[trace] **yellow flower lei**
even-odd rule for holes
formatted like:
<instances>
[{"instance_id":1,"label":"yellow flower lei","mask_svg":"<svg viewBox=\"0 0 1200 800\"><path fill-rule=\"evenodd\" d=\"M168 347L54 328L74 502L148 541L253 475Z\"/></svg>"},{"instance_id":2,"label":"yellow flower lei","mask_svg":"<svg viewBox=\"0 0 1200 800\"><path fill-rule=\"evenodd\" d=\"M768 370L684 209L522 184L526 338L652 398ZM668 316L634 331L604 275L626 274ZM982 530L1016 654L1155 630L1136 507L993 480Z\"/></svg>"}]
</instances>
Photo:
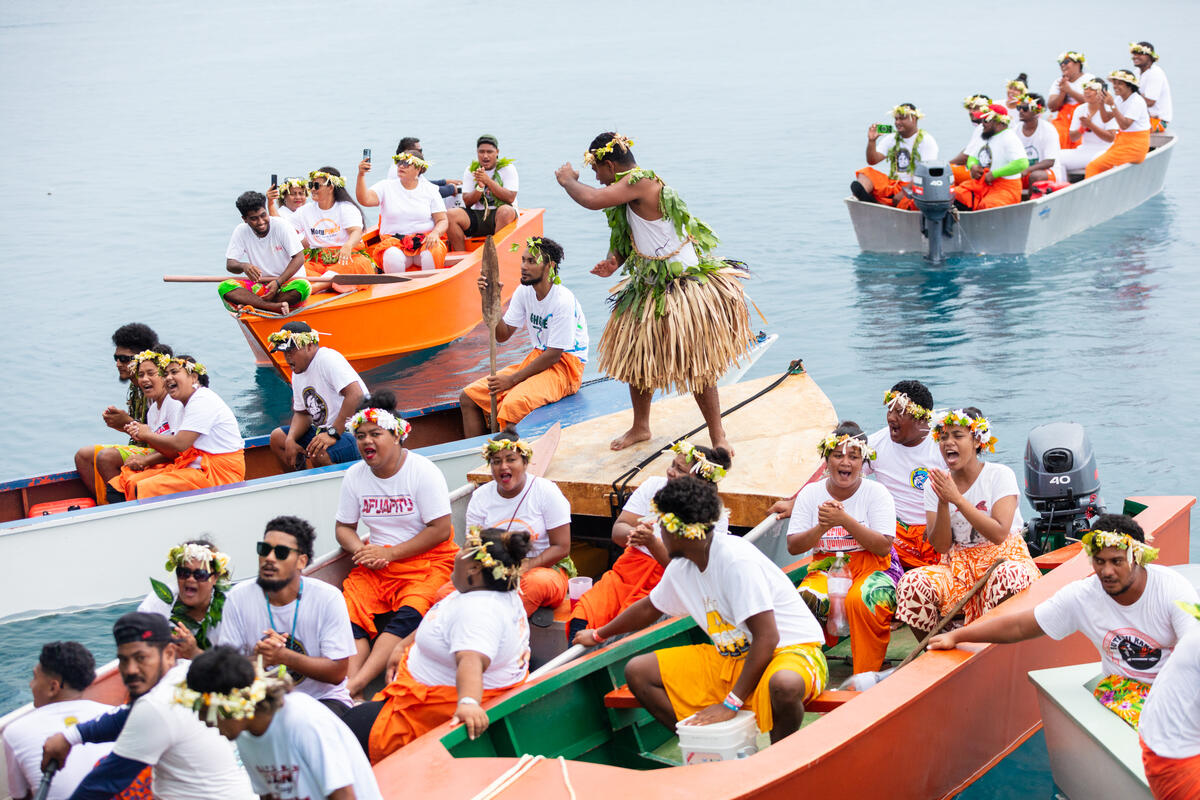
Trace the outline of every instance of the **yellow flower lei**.
<instances>
[{"instance_id":1,"label":"yellow flower lei","mask_svg":"<svg viewBox=\"0 0 1200 800\"><path fill-rule=\"evenodd\" d=\"M167 365L171 362L171 357L161 353L151 350L144 350L135 355L133 359L135 373L139 368L142 361L150 361L154 362L160 375L165 375Z\"/></svg>"},{"instance_id":2,"label":"yellow flower lei","mask_svg":"<svg viewBox=\"0 0 1200 800\"><path fill-rule=\"evenodd\" d=\"M904 392L889 391L885 393L884 404L891 410L895 410L901 413L906 413L918 420L928 420L932 418L932 411L927 409L913 401Z\"/></svg>"},{"instance_id":3,"label":"yellow flower lei","mask_svg":"<svg viewBox=\"0 0 1200 800\"><path fill-rule=\"evenodd\" d=\"M314 181L320 179L326 179L333 185L341 188L345 188L345 179L340 176L335 176L323 171L313 171L309 173L309 180Z\"/></svg>"},{"instance_id":4,"label":"yellow flower lei","mask_svg":"<svg viewBox=\"0 0 1200 800\"><path fill-rule=\"evenodd\" d=\"M319 344L319 333L316 331L301 331L297 332L282 330L268 334L268 343L271 345L281 344L290 341L291 345L295 347L304 347L310 344Z\"/></svg>"},{"instance_id":5,"label":"yellow flower lei","mask_svg":"<svg viewBox=\"0 0 1200 800\"><path fill-rule=\"evenodd\" d=\"M1150 563L1157 559L1159 550L1135 539L1131 535L1108 531L1099 530L1086 532L1080 539L1084 551L1089 557L1093 557L1103 549L1109 547L1125 550L1127 559L1130 564L1145 565Z\"/></svg>"},{"instance_id":6,"label":"yellow flower lei","mask_svg":"<svg viewBox=\"0 0 1200 800\"><path fill-rule=\"evenodd\" d=\"M831 432L818 442L817 449L822 458L826 458L845 443L847 450L853 447L861 453L864 461L872 461L876 459L877 455L876 451L868 446L866 439L843 434L839 436Z\"/></svg>"},{"instance_id":7,"label":"yellow flower lei","mask_svg":"<svg viewBox=\"0 0 1200 800\"><path fill-rule=\"evenodd\" d=\"M1045 105L1040 101L1026 93L1021 95L1018 99L1018 105L1025 104L1032 104L1039 113L1045 110ZM1085 83L1085 88L1088 86Z\"/></svg>"},{"instance_id":8,"label":"yellow flower lei","mask_svg":"<svg viewBox=\"0 0 1200 800\"><path fill-rule=\"evenodd\" d=\"M1084 83L1083 86L1084 89L1091 89L1097 91L1102 91L1105 85L1095 78Z\"/></svg>"},{"instance_id":9,"label":"yellow flower lei","mask_svg":"<svg viewBox=\"0 0 1200 800\"><path fill-rule=\"evenodd\" d=\"M727 475L727 470L722 466L711 461L691 443L686 440L680 440L671 445L671 451L684 456L686 462L691 465L690 472L713 483L717 483Z\"/></svg>"},{"instance_id":10,"label":"yellow flower lei","mask_svg":"<svg viewBox=\"0 0 1200 800\"><path fill-rule=\"evenodd\" d=\"M303 179L296 177L286 178L282 183L278 185L278 190L281 196L285 195L294 188L298 188L302 190L307 197L308 192L307 187Z\"/></svg>"},{"instance_id":11,"label":"yellow flower lei","mask_svg":"<svg viewBox=\"0 0 1200 800\"><path fill-rule=\"evenodd\" d=\"M703 539L712 526L711 523L685 523L672 512L662 513L652 501L651 506L652 512L658 516L658 522L664 530L687 539L694 540Z\"/></svg>"},{"instance_id":12,"label":"yellow flower lei","mask_svg":"<svg viewBox=\"0 0 1200 800\"><path fill-rule=\"evenodd\" d=\"M1012 79L1006 85L1006 89L1016 89L1018 93L1018 96L1022 96L1027 92L1028 88L1026 84L1020 80Z\"/></svg>"},{"instance_id":13,"label":"yellow flower lei","mask_svg":"<svg viewBox=\"0 0 1200 800\"><path fill-rule=\"evenodd\" d=\"M180 364L188 373L202 376L207 374L207 369L202 363L190 361L178 357L170 359L169 363Z\"/></svg>"},{"instance_id":14,"label":"yellow flower lei","mask_svg":"<svg viewBox=\"0 0 1200 800\"><path fill-rule=\"evenodd\" d=\"M506 580L510 582L519 575L520 565L503 566L488 550L488 546L482 540L481 534L482 530L479 526L470 526L465 537L466 551L461 557L473 556L475 560L480 562L484 569L491 570L491 574L494 580Z\"/></svg>"},{"instance_id":15,"label":"yellow flower lei","mask_svg":"<svg viewBox=\"0 0 1200 800\"><path fill-rule=\"evenodd\" d=\"M226 694L207 692L203 693L190 689L185 680L177 685L173 695L173 702L188 708L199 716L207 709L207 713L202 715L209 724L215 724L220 718L231 719L250 719L254 717L257 705L264 700L275 682L282 681L286 671L282 665L273 668L268 672L264 672L260 655L256 668L256 677L250 686L235 689Z\"/></svg>"},{"instance_id":16,"label":"yellow flower lei","mask_svg":"<svg viewBox=\"0 0 1200 800\"><path fill-rule=\"evenodd\" d=\"M505 450L513 450L519 453L526 459L532 459L534 454L533 447L528 443L522 439L515 440L504 439L500 440L488 440L481 448L481 456L485 462L490 462L491 457L496 453Z\"/></svg>"},{"instance_id":17,"label":"yellow flower lei","mask_svg":"<svg viewBox=\"0 0 1200 800\"><path fill-rule=\"evenodd\" d=\"M1151 56L1156 62L1159 58L1156 52L1152 49L1144 45L1137 43L1130 43L1129 46L1131 54L1143 54Z\"/></svg>"},{"instance_id":18,"label":"yellow flower lei","mask_svg":"<svg viewBox=\"0 0 1200 800\"><path fill-rule=\"evenodd\" d=\"M1117 69L1110 72L1109 77L1110 80L1119 80L1135 87L1139 85L1138 78L1130 71L1123 69Z\"/></svg>"},{"instance_id":19,"label":"yellow flower lei","mask_svg":"<svg viewBox=\"0 0 1200 800\"><path fill-rule=\"evenodd\" d=\"M585 152L583 159L585 164L589 165L599 163L607 156L613 152L615 146L619 144L628 150L634 145L634 141L619 134L614 134L613 139L604 145L595 149Z\"/></svg>"},{"instance_id":20,"label":"yellow flower lei","mask_svg":"<svg viewBox=\"0 0 1200 800\"><path fill-rule=\"evenodd\" d=\"M963 108L969 110L985 108L990 105L990 98L983 95L973 95L968 97L964 98L963 104Z\"/></svg>"},{"instance_id":21,"label":"yellow flower lei","mask_svg":"<svg viewBox=\"0 0 1200 800\"><path fill-rule=\"evenodd\" d=\"M890 114L893 117L907 117L912 116L919 120L925 116L920 110L906 105L901 104L896 106L891 109Z\"/></svg>"},{"instance_id":22,"label":"yellow flower lei","mask_svg":"<svg viewBox=\"0 0 1200 800\"><path fill-rule=\"evenodd\" d=\"M417 156L406 152L402 152L392 156L393 163L398 164L402 162L426 171L432 164Z\"/></svg>"},{"instance_id":23,"label":"yellow flower lei","mask_svg":"<svg viewBox=\"0 0 1200 800\"><path fill-rule=\"evenodd\" d=\"M1060 64L1067 60L1072 60L1082 65L1086 63L1086 58L1082 52L1068 50L1058 55L1057 62Z\"/></svg>"},{"instance_id":24,"label":"yellow flower lei","mask_svg":"<svg viewBox=\"0 0 1200 800\"><path fill-rule=\"evenodd\" d=\"M984 451L995 453L994 445L998 441L996 437L989 436L990 422L986 417L974 418L969 417L963 409L955 409L945 413L931 426L931 435L935 442L940 442L946 426L959 426L968 428L976 442L982 446Z\"/></svg>"}]
</instances>

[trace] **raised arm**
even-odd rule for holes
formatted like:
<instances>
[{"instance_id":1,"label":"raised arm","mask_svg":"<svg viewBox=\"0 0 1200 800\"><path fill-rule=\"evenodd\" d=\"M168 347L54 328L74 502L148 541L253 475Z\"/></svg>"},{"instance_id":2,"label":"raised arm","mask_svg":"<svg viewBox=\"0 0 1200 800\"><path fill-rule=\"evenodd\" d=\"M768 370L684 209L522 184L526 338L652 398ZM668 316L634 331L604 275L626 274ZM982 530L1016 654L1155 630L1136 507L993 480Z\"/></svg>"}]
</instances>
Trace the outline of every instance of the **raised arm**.
<instances>
[{"instance_id":1,"label":"raised arm","mask_svg":"<svg viewBox=\"0 0 1200 800\"><path fill-rule=\"evenodd\" d=\"M570 163L565 163L555 173L556 178L572 199L585 208L592 210L599 210L622 205L647 197L652 193L657 195L659 189L656 183L651 181L639 181L633 184L626 177L610 185L597 188L585 185L579 181L579 174Z\"/></svg>"},{"instance_id":2,"label":"raised arm","mask_svg":"<svg viewBox=\"0 0 1200 800\"><path fill-rule=\"evenodd\" d=\"M355 195L356 199L361 205L372 207L378 206L380 202L377 193L366 187L365 180L365 175L371 168L371 162L364 160L359 162L355 190Z\"/></svg>"}]
</instances>

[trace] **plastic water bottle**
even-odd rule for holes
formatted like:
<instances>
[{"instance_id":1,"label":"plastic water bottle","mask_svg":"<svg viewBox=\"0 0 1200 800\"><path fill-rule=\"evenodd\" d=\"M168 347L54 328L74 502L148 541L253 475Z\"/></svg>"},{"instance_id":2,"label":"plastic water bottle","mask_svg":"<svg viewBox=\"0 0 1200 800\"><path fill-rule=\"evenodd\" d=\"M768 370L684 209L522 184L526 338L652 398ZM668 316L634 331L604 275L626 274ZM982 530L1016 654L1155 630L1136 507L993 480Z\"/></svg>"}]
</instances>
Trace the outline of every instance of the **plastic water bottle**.
<instances>
[{"instance_id":1,"label":"plastic water bottle","mask_svg":"<svg viewBox=\"0 0 1200 800\"><path fill-rule=\"evenodd\" d=\"M850 634L845 604L852 582L845 555L839 553L835 558L834 563L827 573L827 585L829 604L829 609L826 626L828 632L831 636L844 637Z\"/></svg>"}]
</instances>

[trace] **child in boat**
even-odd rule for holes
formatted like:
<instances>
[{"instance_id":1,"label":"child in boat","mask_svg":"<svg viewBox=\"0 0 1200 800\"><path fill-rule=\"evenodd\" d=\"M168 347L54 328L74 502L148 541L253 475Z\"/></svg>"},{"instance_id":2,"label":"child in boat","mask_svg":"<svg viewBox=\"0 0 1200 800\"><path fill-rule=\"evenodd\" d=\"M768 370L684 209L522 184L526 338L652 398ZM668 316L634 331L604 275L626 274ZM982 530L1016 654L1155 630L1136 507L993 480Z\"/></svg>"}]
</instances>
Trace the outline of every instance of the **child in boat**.
<instances>
[{"instance_id":1,"label":"child in boat","mask_svg":"<svg viewBox=\"0 0 1200 800\"><path fill-rule=\"evenodd\" d=\"M730 720L742 706L755 712L759 731L769 731L773 743L800 728L805 703L823 691L829 672L822 650L822 630L784 573L752 544L738 537L713 533L722 509L714 483L689 475L668 482L653 498L671 561L658 585L647 595L601 628L584 630L575 637L575 644L594 646L615 635L639 630L657 621L661 615L690 615L708 634L713 644L677 647L635 657L626 664L625 676L633 696L662 724L672 730L678 721L690 717L689 724L706 725Z\"/></svg>"},{"instance_id":2,"label":"child in boat","mask_svg":"<svg viewBox=\"0 0 1200 800\"><path fill-rule=\"evenodd\" d=\"M1200 796L1200 693L1195 690L1200 684L1200 626L1181 637L1153 683L1140 718L1139 729L1145 774L1154 797L1163 800L1189 800ZM1178 605L1200 621L1200 604L1177 601Z\"/></svg>"},{"instance_id":3,"label":"child in boat","mask_svg":"<svg viewBox=\"0 0 1200 800\"><path fill-rule=\"evenodd\" d=\"M556 484L544 478L526 474L534 449L511 430L502 432L483 445L482 454L492 473L493 481L481 486L472 494L466 513L466 523L469 527L524 530L530 537L529 549L522 563L519 591L527 616L542 608L554 609L567 597L568 579L578 574L570 556L570 504Z\"/></svg>"},{"instance_id":4,"label":"child in boat","mask_svg":"<svg viewBox=\"0 0 1200 800\"><path fill-rule=\"evenodd\" d=\"M522 530L470 529L464 546L455 559L451 578L455 591L436 603L413 633L397 643L388 660L389 683L372 701L358 706L343 717L374 763L449 719L465 724L472 740L488 728L488 717L481 705L523 682L528 675L529 633L524 607L517 590L518 578L530 545L528 533Z\"/></svg>"},{"instance_id":5,"label":"child in boat","mask_svg":"<svg viewBox=\"0 0 1200 800\"><path fill-rule=\"evenodd\" d=\"M170 549L167 556L166 570L175 573L178 591L174 592L163 582L150 578L152 590L138 607L137 611L160 614L174 624L174 639L181 658L192 659L218 641L218 633L223 616L225 597L231 586L230 558L207 539L193 539Z\"/></svg>"},{"instance_id":6,"label":"child in boat","mask_svg":"<svg viewBox=\"0 0 1200 800\"><path fill-rule=\"evenodd\" d=\"M363 459L346 470L336 517L336 538L356 564L344 581L342 589L349 612L357 652L350 660L349 687L352 697L358 698L368 683L382 672L393 647L413 631L434 602L437 591L450 576L457 550L452 540L451 506L445 477L429 459L402 446L411 426L395 414L395 396L383 389L363 401L361 409L346 424L347 433L355 438ZM382 631L377 625L377 616L392 614ZM365 523L368 542L358 531L359 521Z\"/></svg>"},{"instance_id":7,"label":"child in boat","mask_svg":"<svg viewBox=\"0 0 1200 800\"><path fill-rule=\"evenodd\" d=\"M465 388L459 398L465 437L481 436L487 429L484 409L490 409L490 393L495 391L497 424L501 427L514 426L533 410L575 393L580 388L584 366L588 359L588 332L581 306L571 291L562 285L557 272L565 254L562 247L547 237L531 237L526 241L521 263L521 285L514 291L508 307L496 330L497 341L505 342L523 327L528 329L532 349L521 363L505 367L495 375L479 379ZM481 293L487 290L486 279L481 275L478 282Z\"/></svg>"},{"instance_id":8,"label":"child in boat","mask_svg":"<svg viewBox=\"0 0 1200 800\"><path fill-rule=\"evenodd\" d=\"M1077 631L1084 633L1099 650L1104 678L1094 692L1097 698L1135 728L1145 695L1182 635L1200 628L1200 624L1176 602L1198 602L1197 592L1186 579L1171 569L1151 564L1158 551L1146 544L1142 527L1128 515L1103 515L1095 518L1092 531L1082 537L1083 549L1091 559L1095 575L1070 584L1032 609L991 617L931 639L929 649L951 649L961 642L1019 642L1045 634L1057 640Z\"/></svg>"},{"instance_id":9,"label":"child in boat","mask_svg":"<svg viewBox=\"0 0 1200 800\"><path fill-rule=\"evenodd\" d=\"M845 559L853 582L845 599L850 635L854 673L880 670L886 653L896 604L895 586L902 572L892 546L896 528L895 504L888 490L879 483L862 479L863 464L875 458L875 452L868 445L866 435L856 423L846 421L818 443L817 449L825 461L826 478L806 485L800 490L790 519L787 538L787 551L795 556L815 548L811 565L800 587L800 596L819 619L829 614L828 571L839 555ZM827 644L836 644L837 637L826 634Z\"/></svg>"},{"instance_id":10,"label":"child in boat","mask_svg":"<svg viewBox=\"0 0 1200 800\"><path fill-rule=\"evenodd\" d=\"M732 458L726 449L694 445L684 439L671 446L673 460L668 464L665 476L650 476L636 489L624 506L612 529L612 541L624 549L610 570L604 573L592 588L583 595L573 610L567 631L568 641L585 628L598 628L606 624L631 605L648 595L661 578L670 558L661 537L661 529L645 518L652 517L652 498L667 482L691 473L714 483L719 482L731 467ZM728 515L723 513L714 528L715 535L728 534Z\"/></svg>"},{"instance_id":11,"label":"child in boat","mask_svg":"<svg viewBox=\"0 0 1200 800\"><path fill-rule=\"evenodd\" d=\"M293 684L286 671L280 669L263 672L233 648L220 646L199 656L188 668L186 684L177 688L173 699L234 743L254 789L261 797L350 798L357 800L383 800L370 765L352 734L327 707L305 694L291 691Z\"/></svg>"},{"instance_id":12,"label":"child in boat","mask_svg":"<svg viewBox=\"0 0 1200 800\"><path fill-rule=\"evenodd\" d=\"M166 367L165 385L169 395L184 405L183 414L175 433L155 433L146 423L130 422L125 431L142 440L172 461L158 469L135 472L126 467L109 483L129 500L235 483L245 478L244 443L233 413L221 398L208 387L209 380L206 368L188 354L171 358Z\"/></svg>"}]
</instances>

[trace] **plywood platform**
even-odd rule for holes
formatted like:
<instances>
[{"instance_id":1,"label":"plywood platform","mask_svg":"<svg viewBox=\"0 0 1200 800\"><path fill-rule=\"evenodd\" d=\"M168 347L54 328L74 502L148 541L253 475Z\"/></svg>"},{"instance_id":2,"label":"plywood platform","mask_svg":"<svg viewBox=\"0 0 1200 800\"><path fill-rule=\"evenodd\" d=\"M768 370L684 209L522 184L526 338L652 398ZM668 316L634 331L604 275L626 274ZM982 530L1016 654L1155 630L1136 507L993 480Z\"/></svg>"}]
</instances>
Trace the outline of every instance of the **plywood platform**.
<instances>
[{"instance_id":1,"label":"plywood platform","mask_svg":"<svg viewBox=\"0 0 1200 800\"><path fill-rule=\"evenodd\" d=\"M730 509L732 525L749 527L761 522L775 499L791 495L821 467L815 443L836 426L837 418L831 402L806 373L789 376L776 388L724 418L725 429L736 453L731 471L719 486L724 503ZM609 496L612 481L681 434L701 425L703 420L691 395L655 401L650 421L656 437L620 452L609 450L609 442L631 425L632 412L626 411L599 417L565 428L546 477L555 481L570 500L573 513L609 517ZM757 393L777 379L770 377L743 382L720 390L723 410ZM663 474L670 456L664 453L629 483L632 490L647 477ZM483 467L467 476L479 484L492 478ZM706 431L691 438L695 444L710 444Z\"/></svg>"}]
</instances>

